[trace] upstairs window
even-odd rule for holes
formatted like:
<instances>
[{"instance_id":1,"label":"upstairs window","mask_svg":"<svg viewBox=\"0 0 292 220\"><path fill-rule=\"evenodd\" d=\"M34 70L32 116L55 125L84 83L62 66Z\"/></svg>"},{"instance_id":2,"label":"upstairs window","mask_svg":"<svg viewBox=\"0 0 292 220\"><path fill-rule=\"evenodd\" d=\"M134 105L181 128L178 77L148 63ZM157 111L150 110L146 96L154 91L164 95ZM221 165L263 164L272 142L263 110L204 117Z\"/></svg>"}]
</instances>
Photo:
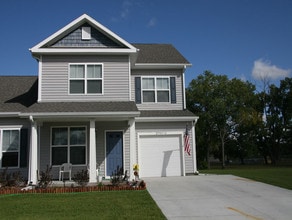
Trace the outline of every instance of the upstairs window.
<instances>
[{"instance_id":1,"label":"upstairs window","mask_svg":"<svg viewBox=\"0 0 292 220\"><path fill-rule=\"evenodd\" d=\"M69 73L69 93L72 94L102 94L103 86L103 68L102 64L70 64Z\"/></svg>"},{"instance_id":2,"label":"upstairs window","mask_svg":"<svg viewBox=\"0 0 292 220\"><path fill-rule=\"evenodd\" d=\"M162 102L170 102L170 82L169 77L147 77L142 78L142 91L143 101L144 103L149 102L155 102L153 103Z\"/></svg>"},{"instance_id":3,"label":"upstairs window","mask_svg":"<svg viewBox=\"0 0 292 220\"><path fill-rule=\"evenodd\" d=\"M1 162L1 166L2 168L7 167L19 167L20 141L20 129L8 129L10 130L2 129L4 130L0 130L0 148L2 155Z\"/></svg>"}]
</instances>

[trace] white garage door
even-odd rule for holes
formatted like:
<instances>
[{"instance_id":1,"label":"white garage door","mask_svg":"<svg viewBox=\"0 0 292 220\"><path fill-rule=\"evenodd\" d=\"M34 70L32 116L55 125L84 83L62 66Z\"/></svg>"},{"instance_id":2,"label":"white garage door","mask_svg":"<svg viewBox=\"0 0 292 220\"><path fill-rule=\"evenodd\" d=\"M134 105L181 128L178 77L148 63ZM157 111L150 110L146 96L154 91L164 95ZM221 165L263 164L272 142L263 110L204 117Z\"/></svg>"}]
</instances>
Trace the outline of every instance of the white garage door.
<instances>
[{"instance_id":1,"label":"white garage door","mask_svg":"<svg viewBox=\"0 0 292 220\"><path fill-rule=\"evenodd\" d=\"M139 154L140 156L140 177L150 177L173 176L181 176L182 174L181 143L181 136L177 135L170 135L172 136L166 135L168 136L140 136Z\"/></svg>"}]
</instances>

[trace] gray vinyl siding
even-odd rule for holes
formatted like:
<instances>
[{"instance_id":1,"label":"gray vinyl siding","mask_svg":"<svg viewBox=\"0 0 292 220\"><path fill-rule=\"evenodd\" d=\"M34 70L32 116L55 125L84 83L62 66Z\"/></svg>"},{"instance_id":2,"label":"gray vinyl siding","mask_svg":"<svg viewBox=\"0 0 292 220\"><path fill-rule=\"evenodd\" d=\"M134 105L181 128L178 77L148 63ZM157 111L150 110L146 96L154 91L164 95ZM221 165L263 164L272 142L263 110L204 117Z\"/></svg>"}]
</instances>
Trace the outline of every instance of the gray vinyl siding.
<instances>
[{"instance_id":1,"label":"gray vinyl siding","mask_svg":"<svg viewBox=\"0 0 292 220\"><path fill-rule=\"evenodd\" d=\"M105 174L105 162L106 164L105 156L105 131L119 131L123 132L124 156L124 162L125 170L130 171L130 133L128 127L127 122L108 122L96 121L96 149L97 163L100 167L100 173L103 177ZM40 157L40 171L45 171L47 165L51 166L51 127L58 126L86 126L87 128L86 164L89 160L89 124L88 120L83 122L71 122L45 123L41 126L40 133L40 139L41 141L39 145L40 147L39 153ZM72 178L75 173L83 169L87 169L87 165L75 165L72 169ZM54 166L52 169L53 178L58 180L59 170L59 166Z\"/></svg>"},{"instance_id":2,"label":"gray vinyl siding","mask_svg":"<svg viewBox=\"0 0 292 220\"><path fill-rule=\"evenodd\" d=\"M138 133L143 132L155 132L159 133L174 132L185 132L186 123L184 122L156 122L158 123L150 122L137 122L136 125L136 147L137 145L138 146ZM192 136L192 132L189 132L190 138L191 150L191 154L190 156L185 153L184 152L185 164L185 173L194 173L193 160L193 153ZM136 155L137 159L138 157L138 147L137 148Z\"/></svg>"},{"instance_id":3,"label":"gray vinyl siding","mask_svg":"<svg viewBox=\"0 0 292 220\"><path fill-rule=\"evenodd\" d=\"M135 70L137 69L131 71L131 89L132 87L131 93L132 101L135 101L135 77L152 76L164 76L175 77L176 85L176 103L147 103L137 104L138 109L141 110L182 110L183 108L183 87L182 70L172 69L174 70Z\"/></svg>"},{"instance_id":4,"label":"gray vinyl siding","mask_svg":"<svg viewBox=\"0 0 292 220\"><path fill-rule=\"evenodd\" d=\"M42 60L41 90L41 101L45 102L60 101L129 101L129 67L128 56L44 56ZM102 63L104 68L103 77L103 94L91 94L87 95L69 94L69 80L68 71L69 63Z\"/></svg>"}]
</instances>

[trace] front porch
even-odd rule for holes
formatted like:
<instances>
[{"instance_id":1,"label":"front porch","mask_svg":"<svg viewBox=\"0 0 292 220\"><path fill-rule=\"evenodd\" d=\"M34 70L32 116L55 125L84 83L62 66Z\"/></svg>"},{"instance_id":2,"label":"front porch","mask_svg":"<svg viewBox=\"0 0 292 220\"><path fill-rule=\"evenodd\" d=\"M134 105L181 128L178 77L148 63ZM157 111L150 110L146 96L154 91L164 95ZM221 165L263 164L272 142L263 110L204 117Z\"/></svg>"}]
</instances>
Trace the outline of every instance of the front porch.
<instances>
[{"instance_id":1,"label":"front porch","mask_svg":"<svg viewBox=\"0 0 292 220\"><path fill-rule=\"evenodd\" d=\"M47 121L31 118L31 125L30 148L28 174L28 183L35 185L38 183L40 172L44 172L48 166L52 167L53 185L58 186L63 186L64 182L59 180L60 165L64 162L72 162L72 166L71 177L81 170L88 170L89 178L89 185L95 185L99 183L102 178L104 183L108 182L112 173L110 169L110 154L108 150L111 141L107 139L108 134L113 134L118 131L122 136L121 138L120 159L120 167L123 167L124 171L128 171L131 179L134 177L131 171L132 164L136 163L135 144L135 122L133 118L127 120L113 121L99 121L95 119L69 121ZM68 181L66 175L65 186L74 185L74 181ZM75 134L64 134L66 130ZM116 167L114 162L112 165ZM78 129L82 127L83 129ZM68 137L67 139L63 137Z\"/></svg>"}]
</instances>

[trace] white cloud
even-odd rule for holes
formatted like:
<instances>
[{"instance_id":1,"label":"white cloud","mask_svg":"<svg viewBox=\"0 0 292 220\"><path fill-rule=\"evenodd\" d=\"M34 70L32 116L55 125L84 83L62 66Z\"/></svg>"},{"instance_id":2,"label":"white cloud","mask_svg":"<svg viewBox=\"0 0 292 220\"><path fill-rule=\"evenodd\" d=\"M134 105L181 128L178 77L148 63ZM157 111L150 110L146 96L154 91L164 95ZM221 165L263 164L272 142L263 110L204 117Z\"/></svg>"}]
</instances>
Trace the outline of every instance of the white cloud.
<instances>
[{"instance_id":1,"label":"white cloud","mask_svg":"<svg viewBox=\"0 0 292 220\"><path fill-rule=\"evenodd\" d=\"M276 79L281 78L288 77L291 72L291 70L289 69L282 69L276 66L277 65L272 65L271 62L262 60L263 59L259 59L259 60L254 61L254 65L253 67L252 74L253 78L258 79L256 80L269 79Z\"/></svg>"},{"instance_id":2,"label":"white cloud","mask_svg":"<svg viewBox=\"0 0 292 220\"><path fill-rule=\"evenodd\" d=\"M156 25L157 21L158 20L154 17L150 19L147 25L147 27L152 27Z\"/></svg>"}]
</instances>

